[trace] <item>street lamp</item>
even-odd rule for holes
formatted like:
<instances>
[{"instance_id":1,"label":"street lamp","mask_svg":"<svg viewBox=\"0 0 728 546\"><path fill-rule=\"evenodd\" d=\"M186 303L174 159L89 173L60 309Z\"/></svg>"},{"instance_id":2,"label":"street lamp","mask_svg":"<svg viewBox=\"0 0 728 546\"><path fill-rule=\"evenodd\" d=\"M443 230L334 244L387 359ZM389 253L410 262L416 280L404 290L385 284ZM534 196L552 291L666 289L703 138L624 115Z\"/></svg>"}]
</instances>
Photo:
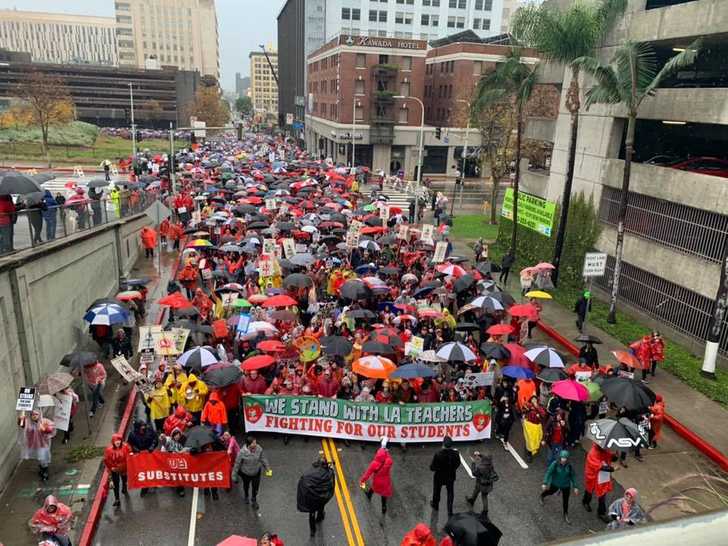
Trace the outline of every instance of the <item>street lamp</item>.
<instances>
[{"instance_id":1,"label":"street lamp","mask_svg":"<svg viewBox=\"0 0 728 546\"><path fill-rule=\"evenodd\" d=\"M356 119L356 108L361 105L355 98L353 102L352 126L351 141L352 139L352 148L351 167L356 171L355 154L355 141Z\"/></svg>"},{"instance_id":2,"label":"street lamp","mask_svg":"<svg viewBox=\"0 0 728 546\"><path fill-rule=\"evenodd\" d=\"M418 217L419 197L418 194L422 179L422 168L424 139L424 131L425 109L423 102L416 96L395 95L394 99L401 99L405 100L409 99L417 101L421 107L421 119L419 139L419 152L416 183L415 194L415 209L414 211L415 221Z\"/></svg>"},{"instance_id":3,"label":"street lamp","mask_svg":"<svg viewBox=\"0 0 728 546\"><path fill-rule=\"evenodd\" d=\"M136 131L134 113L134 107L133 86L132 82L128 82L130 97L130 106L131 122L132 140L133 148L132 165L134 166L136 163L136 155L137 151L136 142Z\"/></svg>"},{"instance_id":4,"label":"street lamp","mask_svg":"<svg viewBox=\"0 0 728 546\"><path fill-rule=\"evenodd\" d=\"M466 161L468 150L468 143L470 127L470 114L471 106L470 102L464 99L458 99L455 101L467 104L468 110L468 120L465 135L465 141L462 153L462 159L460 175L460 204L462 207L462 200L464 184ZM455 197L455 191L453 191L453 197L450 210L450 218L453 214Z\"/></svg>"}]
</instances>

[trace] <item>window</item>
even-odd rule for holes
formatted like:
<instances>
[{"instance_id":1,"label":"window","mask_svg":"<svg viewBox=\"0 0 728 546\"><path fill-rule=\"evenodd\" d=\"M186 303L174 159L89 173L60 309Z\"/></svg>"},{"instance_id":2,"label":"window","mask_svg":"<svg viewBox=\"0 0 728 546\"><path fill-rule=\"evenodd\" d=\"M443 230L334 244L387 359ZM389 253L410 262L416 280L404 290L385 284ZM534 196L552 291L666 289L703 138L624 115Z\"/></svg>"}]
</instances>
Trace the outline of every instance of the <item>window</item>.
<instances>
[{"instance_id":1,"label":"window","mask_svg":"<svg viewBox=\"0 0 728 546\"><path fill-rule=\"evenodd\" d=\"M465 25L465 18L463 17L457 17L456 22L456 28L462 29Z\"/></svg>"},{"instance_id":2,"label":"window","mask_svg":"<svg viewBox=\"0 0 728 546\"><path fill-rule=\"evenodd\" d=\"M365 84L364 80L355 80L355 94L362 95L366 94L365 93Z\"/></svg>"},{"instance_id":3,"label":"window","mask_svg":"<svg viewBox=\"0 0 728 546\"><path fill-rule=\"evenodd\" d=\"M380 30L378 31L377 32L377 36L380 37L387 37L387 31L385 30Z\"/></svg>"},{"instance_id":4,"label":"window","mask_svg":"<svg viewBox=\"0 0 728 546\"><path fill-rule=\"evenodd\" d=\"M364 115L363 114L363 107L359 104L358 103L355 107L355 111L354 112L355 116L355 120L360 121L358 120L363 120Z\"/></svg>"},{"instance_id":5,"label":"window","mask_svg":"<svg viewBox=\"0 0 728 546\"><path fill-rule=\"evenodd\" d=\"M404 124L408 123L408 110L407 108L403 106L399 111L399 123Z\"/></svg>"},{"instance_id":6,"label":"window","mask_svg":"<svg viewBox=\"0 0 728 546\"><path fill-rule=\"evenodd\" d=\"M455 28L455 22L456 18L453 16L448 16L447 25L448 28Z\"/></svg>"},{"instance_id":7,"label":"window","mask_svg":"<svg viewBox=\"0 0 728 546\"><path fill-rule=\"evenodd\" d=\"M425 6L439 7L440 5L440 0L422 0L422 5Z\"/></svg>"},{"instance_id":8,"label":"window","mask_svg":"<svg viewBox=\"0 0 728 546\"><path fill-rule=\"evenodd\" d=\"M480 76L483 72L483 62L481 61L474 61L473 64L473 75Z\"/></svg>"},{"instance_id":9,"label":"window","mask_svg":"<svg viewBox=\"0 0 728 546\"><path fill-rule=\"evenodd\" d=\"M482 30L490 30L491 25L491 21L488 19L484 19L482 25Z\"/></svg>"},{"instance_id":10,"label":"window","mask_svg":"<svg viewBox=\"0 0 728 546\"><path fill-rule=\"evenodd\" d=\"M369 13L369 21L372 22L376 22L378 13L376 10L370 10Z\"/></svg>"},{"instance_id":11,"label":"window","mask_svg":"<svg viewBox=\"0 0 728 546\"><path fill-rule=\"evenodd\" d=\"M342 8L341 11L341 16L342 20L350 20L351 18L351 12L350 8Z\"/></svg>"},{"instance_id":12,"label":"window","mask_svg":"<svg viewBox=\"0 0 728 546\"><path fill-rule=\"evenodd\" d=\"M492 11L492 0L475 0L475 9L478 10L488 11Z\"/></svg>"},{"instance_id":13,"label":"window","mask_svg":"<svg viewBox=\"0 0 728 546\"><path fill-rule=\"evenodd\" d=\"M384 10L380 10L379 13L379 22L387 22L387 16L388 12Z\"/></svg>"},{"instance_id":14,"label":"window","mask_svg":"<svg viewBox=\"0 0 728 546\"><path fill-rule=\"evenodd\" d=\"M400 94L405 97L408 97L410 94L410 83L408 82L402 82L401 85L400 90Z\"/></svg>"},{"instance_id":15,"label":"window","mask_svg":"<svg viewBox=\"0 0 728 546\"><path fill-rule=\"evenodd\" d=\"M356 58L356 67L359 68L365 68L366 66L366 55L362 53L357 53Z\"/></svg>"},{"instance_id":16,"label":"window","mask_svg":"<svg viewBox=\"0 0 728 546\"><path fill-rule=\"evenodd\" d=\"M361 10L358 8L353 8L351 11L351 19L355 21L359 21L360 19L361 14Z\"/></svg>"},{"instance_id":17,"label":"window","mask_svg":"<svg viewBox=\"0 0 728 546\"><path fill-rule=\"evenodd\" d=\"M466 9L466 0L458 0L458 8L461 9Z\"/></svg>"},{"instance_id":18,"label":"window","mask_svg":"<svg viewBox=\"0 0 728 546\"><path fill-rule=\"evenodd\" d=\"M428 26L429 24L429 17L431 17L427 14L422 14L421 17L421 25L424 26Z\"/></svg>"},{"instance_id":19,"label":"window","mask_svg":"<svg viewBox=\"0 0 728 546\"><path fill-rule=\"evenodd\" d=\"M420 35L420 39L423 40L428 40L429 38L429 34L427 33L421 33Z\"/></svg>"},{"instance_id":20,"label":"window","mask_svg":"<svg viewBox=\"0 0 728 546\"><path fill-rule=\"evenodd\" d=\"M402 12L396 12L395 15L395 23L398 24L403 24L404 22L404 13Z\"/></svg>"},{"instance_id":21,"label":"window","mask_svg":"<svg viewBox=\"0 0 728 546\"><path fill-rule=\"evenodd\" d=\"M400 69L405 70L411 70L412 68L412 57L406 56L402 56L400 62Z\"/></svg>"},{"instance_id":22,"label":"window","mask_svg":"<svg viewBox=\"0 0 728 546\"><path fill-rule=\"evenodd\" d=\"M456 7L457 9L457 0L449 0L449 8L455 9Z\"/></svg>"},{"instance_id":23,"label":"window","mask_svg":"<svg viewBox=\"0 0 728 546\"><path fill-rule=\"evenodd\" d=\"M389 55L384 54L380 54L379 57L379 64L389 64Z\"/></svg>"},{"instance_id":24,"label":"window","mask_svg":"<svg viewBox=\"0 0 728 546\"><path fill-rule=\"evenodd\" d=\"M473 21L473 26L472 24L473 29L480 29L481 23L481 19L479 18L474 18Z\"/></svg>"},{"instance_id":25,"label":"window","mask_svg":"<svg viewBox=\"0 0 728 546\"><path fill-rule=\"evenodd\" d=\"M431 26L436 27L439 25L439 15L432 15L431 18Z\"/></svg>"},{"instance_id":26,"label":"window","mask_svg":"<svg viewBox=\"0 0 728 546\"><path fill-rule=\"evenodd\" d=\"M412 14L410 13L405 13L405 24L407 25L411 25L412 23ZM410 38L412 37L410 36L409 36Z\"/></svg>"}]
</instances>

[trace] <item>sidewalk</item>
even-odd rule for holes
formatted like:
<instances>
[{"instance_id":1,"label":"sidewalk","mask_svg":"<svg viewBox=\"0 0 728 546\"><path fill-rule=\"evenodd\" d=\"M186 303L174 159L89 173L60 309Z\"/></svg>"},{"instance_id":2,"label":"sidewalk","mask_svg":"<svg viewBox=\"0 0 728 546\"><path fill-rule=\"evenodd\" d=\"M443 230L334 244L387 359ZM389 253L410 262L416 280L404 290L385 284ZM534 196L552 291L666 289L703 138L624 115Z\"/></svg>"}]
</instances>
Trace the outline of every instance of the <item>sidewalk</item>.
<instances>
[{"instance_id":1,"label":"sidewalk","mask_svg":"<svg viewBox=\"0 0 728 546\"><path fill-rule=\"evenodd\" d=\"M0 543L16 546L35 546L37 542L29 531L28 522L48 494L53 494L70 507L76 516L71 536L77 534L83 528L90 503L93 501L102 458L102 450L107 445L112 434L116 432L123 414L130 389L108 363L104 361L107 371L108 379L104 394L106 402L92 419L87 419L87 409L77 381L73 384L81 399L78 411L73 420L75 429L68 444L62 444L63 433L59 431L53 441L49 480L45 483L40 481L37 472L37 466L34 461L23 461L17 468L0 499L0 519L3 523L0 533ZM152 279L149 288L148 302L153 302L165 293L173 260L172 255L163 254L161 279L156 267L158 259L150 260L141 257L130 274L134 276L146 276ZM80 445L98 449L94 456L72 463L67 461L67 457ZM146 323L155 323L159 314L159 306L155 304L147 305ZM87 336L77 349L95 351L99 347Z\"/></svg>"}]
</instances>

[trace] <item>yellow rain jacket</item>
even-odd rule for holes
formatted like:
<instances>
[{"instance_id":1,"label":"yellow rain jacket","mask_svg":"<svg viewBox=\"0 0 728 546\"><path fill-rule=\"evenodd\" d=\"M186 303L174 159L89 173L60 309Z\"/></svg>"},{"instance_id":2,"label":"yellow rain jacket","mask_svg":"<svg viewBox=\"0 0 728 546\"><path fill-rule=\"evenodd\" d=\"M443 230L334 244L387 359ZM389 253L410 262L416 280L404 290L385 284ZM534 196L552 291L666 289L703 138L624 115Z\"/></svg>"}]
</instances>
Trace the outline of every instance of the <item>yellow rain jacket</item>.
<instances>
[{"instance_id":1,"label":"yellow rain jacket","mask_svg":"<svg viewBox=\"0 0 728 546\"><path fill-rule=\"evenodd\" d=\"M208 391L208 386L191 372L183 383L179 390L178 396L181 401L181 405L188 411L192 413L199 412L203 409Z\"/></svg>"},{"instance_id":2,"label":"yellow rain jacket","mask_svg":"<svg viewBox=\"0 0 728 546\"><path fill-rule=\"evenodd\" d=\"M150 409L150 417L154 420L166 418L170 415L172 402L168 388L169 387L163 386L154 390L150 395L145 397L145 401Z\"/></svg>"}]
</instances>

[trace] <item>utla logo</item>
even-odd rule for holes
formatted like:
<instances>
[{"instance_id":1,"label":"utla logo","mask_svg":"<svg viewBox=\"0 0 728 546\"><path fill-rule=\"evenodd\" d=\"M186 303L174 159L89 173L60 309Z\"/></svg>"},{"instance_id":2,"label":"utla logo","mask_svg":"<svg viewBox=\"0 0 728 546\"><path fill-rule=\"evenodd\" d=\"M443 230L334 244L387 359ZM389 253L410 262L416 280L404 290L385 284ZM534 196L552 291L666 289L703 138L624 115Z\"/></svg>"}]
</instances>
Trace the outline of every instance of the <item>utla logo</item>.
<instances>
[{"instance_id":1,"label":"utla logo","mask_svg":"<svg viewBox=\"0 0 728 546\"><path fill-rule=\"evenodd\" d=\"M178 457L168 459L168 465L171 470L188 470L188 464L187 459Z\"/></svg>"}]
</instances>

